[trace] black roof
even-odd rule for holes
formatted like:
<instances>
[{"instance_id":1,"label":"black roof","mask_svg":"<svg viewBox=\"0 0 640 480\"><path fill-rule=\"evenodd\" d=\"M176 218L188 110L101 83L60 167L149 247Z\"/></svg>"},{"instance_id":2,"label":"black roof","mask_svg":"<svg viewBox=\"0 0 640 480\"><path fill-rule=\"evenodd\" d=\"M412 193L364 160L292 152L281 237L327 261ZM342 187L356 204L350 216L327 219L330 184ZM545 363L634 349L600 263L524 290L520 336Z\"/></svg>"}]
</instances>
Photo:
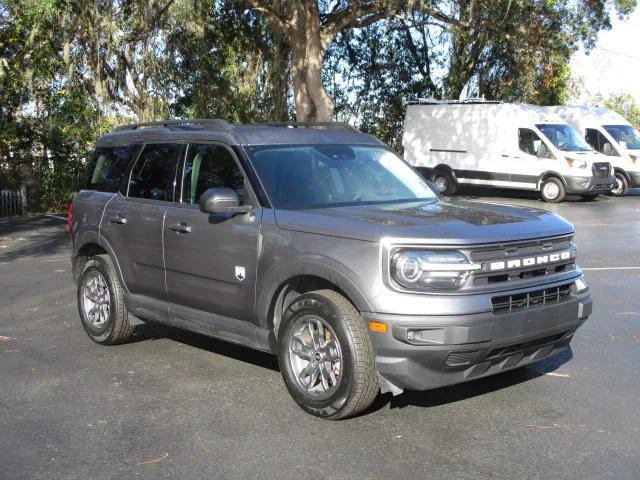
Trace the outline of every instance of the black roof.
<instances>
[{"instance_id":1,"label":"black roof","mask_svg":"<svg viewBox=\"0 0 640 480\"><path fill-rule=\"evenodd\" d=\"M98 147L121 146L137 142L166 141L219 141L233 145L309 144L335 143L342 144L361 144L382 145L381 141L346 124L335 122L303 122L255 124L230 124L224 120L214 119L199 119L197 120L174 120L140 123L123 126L104 136L98 141Z\"/></svg>"}]
</instances>

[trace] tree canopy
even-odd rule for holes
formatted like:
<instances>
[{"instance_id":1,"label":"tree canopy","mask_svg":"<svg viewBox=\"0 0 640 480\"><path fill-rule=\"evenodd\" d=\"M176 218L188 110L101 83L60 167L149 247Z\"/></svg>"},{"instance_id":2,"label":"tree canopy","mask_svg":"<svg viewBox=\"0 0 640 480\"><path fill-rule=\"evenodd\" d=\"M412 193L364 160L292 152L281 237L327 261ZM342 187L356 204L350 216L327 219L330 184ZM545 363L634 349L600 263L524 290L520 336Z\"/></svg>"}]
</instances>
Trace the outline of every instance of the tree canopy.
<instances>
[{"instance_id":1,"label":"tree canopy","mask_svg":"<svg viewBox=\"0 0 640 480\"><path fill-rule=\"evenodd\" d=\"M84 157L98 136L115 125L127 122L176 117L220 117L235 122L343 119L397 146L404 112L403 99L409 96L448 98L471 96L543 104L562 103L568 91L569 59L578 47L592 48L599 31L610 28L611 16L627 16L637 5L633 0L81 0L0 0L0 183L11 186L21 181L31 181L34 198L42 208L57 208L77 187Z\"/></svg>"}]
</instances>

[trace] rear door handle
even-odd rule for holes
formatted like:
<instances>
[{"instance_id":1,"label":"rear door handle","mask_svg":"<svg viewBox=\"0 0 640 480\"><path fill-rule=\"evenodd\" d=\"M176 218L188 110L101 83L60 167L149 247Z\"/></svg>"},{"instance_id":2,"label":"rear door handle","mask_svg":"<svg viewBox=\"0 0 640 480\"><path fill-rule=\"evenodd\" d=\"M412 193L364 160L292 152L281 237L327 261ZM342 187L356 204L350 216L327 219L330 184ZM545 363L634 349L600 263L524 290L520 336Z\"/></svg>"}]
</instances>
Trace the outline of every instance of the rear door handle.
<instances>
[{"instance_id":1,"label":"rear door handle","mask_svg":"<svg viewBox=\"0 0 640 480\"><path fill-rule=\"evenodd\" d=\"M192 232L192 228L191 226L184 223L180 223L178 224L172 225L168 228L179 233L190 233Z\"/></svg>"},{"instance_id":2,"label":"rear door handle","mask_svg":"<svg viewBox=\"0 0 640 480\"><path fill-rule=\"evenodd\" d=\"M109 221L112 223L119 224L126 224L127 222L127 218L124 217L119 214L114 214L109 217Z\"/></svg>"}]
</instances>

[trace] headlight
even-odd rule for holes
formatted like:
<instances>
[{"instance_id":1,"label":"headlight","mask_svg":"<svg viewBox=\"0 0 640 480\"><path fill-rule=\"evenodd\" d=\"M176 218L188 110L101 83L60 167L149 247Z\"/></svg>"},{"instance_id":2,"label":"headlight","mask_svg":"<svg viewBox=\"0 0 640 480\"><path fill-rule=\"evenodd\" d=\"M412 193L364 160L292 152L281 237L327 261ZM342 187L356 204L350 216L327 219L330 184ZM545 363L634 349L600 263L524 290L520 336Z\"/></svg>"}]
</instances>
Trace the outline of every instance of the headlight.
<instances>
[{"instance_id":1,"label":"headlight","mask_svg":"<svg viewBox=\"0 0 640 480\"><path fill-rule=\"evenodd\" d=\"M391 259L390 271L393 279L404 288L414 290L452 290L461 288L466 282L471 272L483 268L478 264L472 264L463 253L455 251L432 251L402 250L395 253Z\"/></svg>"},{"instance_id":2,"label":"headlight","mask_svg":"<svg viewBox=\"0 0 640 480\"><path fill-rule=\"evenodd\" d=\"M578 160L567 157L566 160L570 168L571 167L585 169L587 166L587 162L583 160Z\"/></svg>"}]
</instances>

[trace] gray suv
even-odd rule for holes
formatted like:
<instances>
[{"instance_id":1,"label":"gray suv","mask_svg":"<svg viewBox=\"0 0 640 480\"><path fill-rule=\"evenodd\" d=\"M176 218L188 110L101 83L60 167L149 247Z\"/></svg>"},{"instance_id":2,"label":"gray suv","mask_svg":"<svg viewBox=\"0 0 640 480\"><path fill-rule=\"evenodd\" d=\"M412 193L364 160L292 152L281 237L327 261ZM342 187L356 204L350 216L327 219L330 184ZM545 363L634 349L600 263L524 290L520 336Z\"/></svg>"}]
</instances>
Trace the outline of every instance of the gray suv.
<instances>
[{"instance_id":1,"label":"gray suv","mask_svg":"<svg viewBox=\"0 0 640 480\"><path fill-rule=\"evenodd\" d=\"M130 340L136 325L152 320L276 354L286 387L299 405L312 415L333 419L350 417L369 407L379 391L399 394L405 389L426 390L488 376L526 365L562 351L593 309L588 287L577 265L573 226L551 212L530 208L447 200L435 194L430 184L380 141L348 126L337 123L233 125L219 119L145 123L123 127L101 138L91 159L86 185L71 205L69 223L73 241L72 262L82 326L95 342L109 346Z\"/></svg>"}]
</instances>

